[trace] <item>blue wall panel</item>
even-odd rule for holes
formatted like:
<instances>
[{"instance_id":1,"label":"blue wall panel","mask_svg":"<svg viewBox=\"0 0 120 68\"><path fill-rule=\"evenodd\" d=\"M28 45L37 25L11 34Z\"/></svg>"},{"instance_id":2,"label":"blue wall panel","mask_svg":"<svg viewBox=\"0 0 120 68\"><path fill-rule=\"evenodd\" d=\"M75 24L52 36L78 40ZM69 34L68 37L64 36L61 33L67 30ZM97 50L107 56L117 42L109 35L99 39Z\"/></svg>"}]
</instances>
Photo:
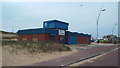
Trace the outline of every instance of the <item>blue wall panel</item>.
<instances>
[{"instance_id":1,"label":"blue wall panel","mask_svg":"<svg viewBox=\"0 0 120 68\"><path fill-rule=\"evenodd\" d=\"M76 44L76 37L71 37L73 36L69 37L68 38L68 44L72 44L70 45L75 44Z\"/></svg>"},{"instance_id":2,"label":"blue wall panel","mask_svg":"<svg viewBox=\"0 0 120 68\"><path fill-rule=\"evenodd\" d=\"M55 23L48 23L49 25L48 24L49 27L47 28L55 28Z\"/></svg>"},{"instance_id":3,"label":"blue wall panel","mask_svg":"<svg viewBox=\"0 0 120 68\"><path fill-rule=\"evenodd\" d=\"M68 29L68 25L64 23L56 22L55 21L56 27L56 28L63 29Z\"/></svg>"},{"instance_id":4,"label":"blue wall panel","mask_svg":"<svg viewBox=\"0 0 120 68\"><path fill-rule=\"evenodd\" d=\"M58 35L58 30L54 30L45 28L38 28L36 29L32 29L20 30L16 33L19 34L24 34L22 35L27 34L43 34L41 33L46 34Z\"/></svg>"},{"instance_id":5,"label":"blue wall panel","mask_svg":"<svg viewBox=\"0 0 120 68\"><path fill-rule=\"evenodd\" d=\"M51 21L45 21L43 24L43 28L48 28L61 29L68 30L68 25L70 24L56 20L51 20L53 21L49 20Z\"/></svg>"}]
</instances>

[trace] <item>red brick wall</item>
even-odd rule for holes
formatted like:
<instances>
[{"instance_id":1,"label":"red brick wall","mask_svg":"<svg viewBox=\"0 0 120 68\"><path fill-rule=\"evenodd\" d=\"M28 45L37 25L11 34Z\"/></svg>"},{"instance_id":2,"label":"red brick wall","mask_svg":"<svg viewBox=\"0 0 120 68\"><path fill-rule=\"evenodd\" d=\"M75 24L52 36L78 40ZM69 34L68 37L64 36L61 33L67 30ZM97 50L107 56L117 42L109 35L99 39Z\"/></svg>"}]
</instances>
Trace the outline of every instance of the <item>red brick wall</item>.
<instances>
[{"instance_id":1,"label":"red brick wall","mask_svg":"<svg viewBox=\"0 0 120 68\"><path fill-rule=\"evenodd\" d=\"M31 42L32 38L31 40L32 36L33 35L27 35L25 36L29 42L30 40Z\"/></svg>"},{"instance_id":2,"label":"red brick wall","mask_svg":"<svg viewBox=\"0 0 120 68\"><path fill-rule=\"evenodd\" d=\"M70 36L66 35L66 42L68 45L68 37Z\"/></svg>"},{"instance_id":3,"label":"red brick wall","mask_svg":"<svg viewBox=\"0 0 120 68\"><path fill-rule=\"evenodd\" d=\"M34 38L38 39L38 41L49 41L49 36L51 35L47 34L34 34L32 35L18 35L18 40L23 40L24 37L25 39L26 37L27 41L32 41L33 37ZM91 37L78 36L76 36L76 44L89 44L90 38ZM56 35L55 38L55 42L59 42L60 41L59 36L60 35ZM66 36L66 41L68 44L68 37L70 36Z\"/></svg>"},{"instance_id":4,"label":"red brick wall","mask_svg":"<svg viewBox=\"0 0 120 68\"><path fill-rule=\"evenodd\" d=\"M76 36L76 44L89 44L89 37L81 36Z\"/></svg>"},{"instance_id":5,"label":"red brick wall","mask_svg":"<svg viewBox=\"0 0 120 68\"><path fill-rule=\"evenodd\" d=\"M18 40L22 40L22 36L24 35L18 35Z\"/></svg>"},{"instance_id":6,"label":"red brick wall","mask_svg":"<svg viewBox=\"0 0 120 68\"><path fill-rule=\"evenodd\" d=\"M60 42L59 35L56 35L55 38L55 42Z\"/></svg>"},{"instance_id":7,"label":"red brick wall","mask_svg":"<svg viewBox=\"0 0 120 68\"><path fill-rule=\"evenodd\" d=\"M33 33L32 38L37 38L39 42L40 41L48 41L49 39L49 34L34 34Z\"/></svg>"},{"instance_id":8,"label":"red brick wall","mask_svg":"<svg viewBox=\"0 0 120 68\"><path fill-rule=\"evenodd\" d=\"M31 35L18 35L18 40L23 40L24 37L25 39L26 37L27 41L32 41L33 37L34 38L38 39L38 41L48 41L49 39L49 34L35 34Z\"/></svg>"}]
</instances>

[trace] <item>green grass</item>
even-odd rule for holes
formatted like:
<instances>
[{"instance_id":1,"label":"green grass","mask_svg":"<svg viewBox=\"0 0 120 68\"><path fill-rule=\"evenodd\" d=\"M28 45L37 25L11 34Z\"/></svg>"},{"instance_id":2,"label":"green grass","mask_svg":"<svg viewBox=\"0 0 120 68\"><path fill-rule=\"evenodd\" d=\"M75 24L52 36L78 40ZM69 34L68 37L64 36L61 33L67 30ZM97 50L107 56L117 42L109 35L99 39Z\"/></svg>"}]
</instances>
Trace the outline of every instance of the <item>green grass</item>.
<instances>
[{"instance_id":1,"label":"green grass","mask_svg":"<svg viewBox=\"0 0 120 68\"><path fill-rule=\"evenodd\" d=\"M51 42L35 42L21 41L12 41L2 40L2 46L4 47L5 46L9 46L13 48L15 51L16 49L19 50L26 49L28 52L33 53L47 52L51 52L60 51L70 51L71 49L67 46L64 44L57 43Z\"/></svg>"},{"instance_id":2,"label":"green grass","mask_svg":"<svg viewBox=\"0 0 120 68\"><path fill-rule=\"evenodd\" d=\"M100 43L112 43L112 41L104 40L100 40Z\"/></svg>"},{"instance_id":3,"label":"green grass","mask_svg":"<svg viewBox=\"0 0 120 68\"><path fill-rule=\"evenodd\" d=\"M100 43L111 43L115 44L120 43L118 41L114 41L104 40L100 40Z\"/></svg>"}]
</instances>

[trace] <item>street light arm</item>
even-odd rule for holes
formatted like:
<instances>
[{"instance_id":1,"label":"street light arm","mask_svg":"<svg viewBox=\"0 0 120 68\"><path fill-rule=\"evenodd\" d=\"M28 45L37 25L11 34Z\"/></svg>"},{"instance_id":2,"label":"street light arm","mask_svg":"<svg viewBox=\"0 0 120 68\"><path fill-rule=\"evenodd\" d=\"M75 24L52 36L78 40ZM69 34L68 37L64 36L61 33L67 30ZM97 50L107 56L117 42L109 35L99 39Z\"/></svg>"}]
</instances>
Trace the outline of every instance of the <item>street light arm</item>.
<instances>
[{"instance_id":1,"label":"street light arm","mask_svg":"<svg viewBox=\"0 0 120 68\"><path fill-rule=\"evenodd\" d=\"M98 22L102 11L105 11L105 9L103 9L104 4L103 4L98 15L97 22L98 25Z\"/></svg>"},{"instance_id":2,"label":"street light arm","mask_svg":"<svg viewBox=\"0 0 120 68\"><path fill-rule=\"evenodd\" d=\"M103 5L105 4L103 4L98 15L97 21L97 25L100 17L101 12L106 10L102 8L105 6Z\"/></svg>"}]
</instances>

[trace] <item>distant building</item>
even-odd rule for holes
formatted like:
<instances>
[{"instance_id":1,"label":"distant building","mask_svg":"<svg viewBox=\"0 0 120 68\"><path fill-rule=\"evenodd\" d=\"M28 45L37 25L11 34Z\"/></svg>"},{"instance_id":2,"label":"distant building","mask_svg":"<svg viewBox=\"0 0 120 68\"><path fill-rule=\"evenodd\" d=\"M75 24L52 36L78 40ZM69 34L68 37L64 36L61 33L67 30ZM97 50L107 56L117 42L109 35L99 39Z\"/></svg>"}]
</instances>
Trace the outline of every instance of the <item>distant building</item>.
<instances>
[{"instance_id":1,"label":"distant building","mask_svg":"<svg viewBox=\"0 0 120 68\"><path fill-rule=\"evenodd\" d=\"M48 21L44 21L43 24L43 28L32 29L20 30L16 33L18 33L18 40L21 41L45 41L43 42L52 41L57 42L65 44L90 44L91 36L91 35L81 33L75 32L66 31L68 30L68 27L69 23L64 22L56 20L50 20Z\"/></svg>"},{"instance_id":2,"label":"distant building","mask_svg":"<svg viewBox=\"0 0 120 68\"><path fill-rule=\"evenodd\" d=\"M117 39L117 36L113 35L107 35L103 37L104 40L111 41L117 41L118 37Z\"/></svg>"}]
</instances>

